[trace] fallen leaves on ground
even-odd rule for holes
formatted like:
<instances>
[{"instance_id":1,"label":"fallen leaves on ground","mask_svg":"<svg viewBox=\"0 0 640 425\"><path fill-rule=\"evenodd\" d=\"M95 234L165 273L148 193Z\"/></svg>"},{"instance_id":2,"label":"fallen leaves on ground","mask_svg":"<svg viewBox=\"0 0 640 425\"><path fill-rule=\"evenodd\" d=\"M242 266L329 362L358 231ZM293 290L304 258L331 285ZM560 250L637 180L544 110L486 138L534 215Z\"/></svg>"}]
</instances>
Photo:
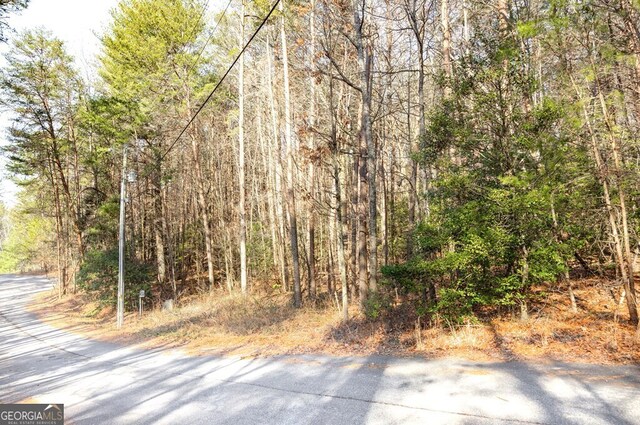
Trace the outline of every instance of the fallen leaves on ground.
<instances>
[{"instance_id":1,"label":"fallen leaves on ground","mask_svg":"<svg viewBox=\"0 0 640 425\"><path fill-rule=\"evenodd\" d=\"M535 288L537 296L531 306L531 318L524 322L511 315L491 315L474 324L456 325L418 326L402 306L394 311L394 319L369 320L361 316L355 307L350 312L350 320L344 323L334 305L294 309L287 294L251 297L215 292L185 301L173 311L152 310L140 318L134 313L127 314L123 330L116 329L114 308L104 308L80 294L59 299L52 293L39 294L29 307L40 319L54 326L96 339L149 346L181 347L195 355L238 355L247 357L283 354L320 353L335 355L366 355L375 354L435 357L452 356L476 360L546 360L573 361L602 364L640 362L640 346L635 339L635 331L621 311L619 319L613 320L616 309L609 282L593 278L573 282L579 312L571 312L568 293L556 287Z\"/></svg>"}]
</instances>

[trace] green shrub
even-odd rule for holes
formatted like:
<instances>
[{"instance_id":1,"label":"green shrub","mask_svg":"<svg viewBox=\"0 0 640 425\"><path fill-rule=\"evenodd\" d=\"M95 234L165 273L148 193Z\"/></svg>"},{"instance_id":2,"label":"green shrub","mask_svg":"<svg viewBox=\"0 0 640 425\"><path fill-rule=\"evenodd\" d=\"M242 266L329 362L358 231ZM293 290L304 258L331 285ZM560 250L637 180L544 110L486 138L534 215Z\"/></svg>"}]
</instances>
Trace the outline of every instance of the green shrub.
<instances>
[{"instance_id":1,"label":"green shrub","mask_svg":"<svg viewBox=\"0 0 640 425\"><path fill-rule=\"evenodd\" d=\"M388 297L383 293L378 291L369 295L365 302L365 307L364 311L367 318L376 320L375 319L379 318L382 313L387 310L391 307L391 303Z\"/></svg>"},{"instance_id":2,"label":"green shrub","mask_svg":"<svg viewBox=\"0 0 640 425\"><path fill-rule=\"evenodd\" d=\"M104 305L116 305L117 299L118 273L118 249L92 251L87 254L84 262L78 274L77 283L80 289L94 296ZM139 291L144 290L150 295L151 284L153 280L153 269L147 265L131 259L125 259L125 309L136 308Z\"/></svg>"},{"instance_id":3,"label":"green shrub","mask_svg":"<svg viewBox=\"0 0 640 425\"><path fill-rule=\"evenodd\" d=\"M463 289L445 288L441 288L438 292L438 299L433 308L432 312L437 314L448 322L456 324L461 324L466 322L473 318L473 305L474 307L473 297L470 297Z\"/></svg>"}]
</instances>

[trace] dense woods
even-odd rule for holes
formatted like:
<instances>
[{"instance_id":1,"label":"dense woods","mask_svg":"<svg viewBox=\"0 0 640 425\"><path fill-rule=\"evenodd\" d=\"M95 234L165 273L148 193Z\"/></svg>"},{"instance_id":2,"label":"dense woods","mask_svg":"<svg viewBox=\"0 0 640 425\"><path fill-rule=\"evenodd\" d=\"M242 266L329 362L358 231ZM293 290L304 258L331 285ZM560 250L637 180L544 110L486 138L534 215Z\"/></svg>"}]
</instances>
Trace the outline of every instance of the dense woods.
<instances>
[{"instance_id":1,"label":"dense woods","mask_svg":"<svg viewBox=\"0 0 640 425\"><path fill-rule=\"evenodd\" d=\"M201 0L122 0L103 35L97 75L85 80L60 41L40 29L24 32L12 43L0 80L2 106L14 112L5 153L12 174L23 189L2 243L1 264L8 269L34 265L57 272L59 293L85 290L115 303L120 180L126 180L126 282L130 304L140 289L146 289L156 304L198 292L289 293L296 308L339 299L346 318L351 304L373 318L401 302L419 317L441 316L453 322L472 320L479 310L513 311L526 320L534 286L557 281L576 310L571 273L610 276L619 313L638 325L638 309L634 277L639 249L640 143L640 3L635 0L360 0L282 0L255 38L251 38L274 4L264 0L208 3ZM250 38L247 49L220 85L224 73Z\"/></svg>"}]
</instances>

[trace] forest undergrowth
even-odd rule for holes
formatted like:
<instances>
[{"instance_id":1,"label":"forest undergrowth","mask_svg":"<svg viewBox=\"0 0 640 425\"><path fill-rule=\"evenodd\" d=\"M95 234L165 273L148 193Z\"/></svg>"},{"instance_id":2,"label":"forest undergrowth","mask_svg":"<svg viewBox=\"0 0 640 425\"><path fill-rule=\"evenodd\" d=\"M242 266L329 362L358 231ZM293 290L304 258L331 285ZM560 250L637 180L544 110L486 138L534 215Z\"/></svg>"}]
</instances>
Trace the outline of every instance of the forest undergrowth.
<instances>
[{"instance_id":1,"label":"forest undergrowth","mask_svg":"<svg viewBox=\"0 0 640 425\"><path fill-rule=\"evenodd\" d=\"M300 309L293 308L289 294L247 296L215 292L184 298L173 311L154 310L145 312L141 318L135 313L129 313L122 331L115 328L115 311L90 300L85 294L68 295L58 300L57 293L47 292L35 297L29 308L42 320L54 326L95 339L154 347L179 347L195 355L236 355L247 357L288 354L373 355L413 356L435 358L450 356L482 361L571 361L604 364L627 364L640 362L640 344L635 338L635 330L613 296L617 288L612 280L592 277L572 280L578 311L573 313L566 289L558 284L537 286L533 291L529 320L524 321L514 312L494 309L476 312L477 320L461 324L453 324L436 316L418 318L408 304L397 298L391 307L374 319L365 317L354 308L348 321L342 321L335 300L326 299Z\"/></svg>"}]
</instances>

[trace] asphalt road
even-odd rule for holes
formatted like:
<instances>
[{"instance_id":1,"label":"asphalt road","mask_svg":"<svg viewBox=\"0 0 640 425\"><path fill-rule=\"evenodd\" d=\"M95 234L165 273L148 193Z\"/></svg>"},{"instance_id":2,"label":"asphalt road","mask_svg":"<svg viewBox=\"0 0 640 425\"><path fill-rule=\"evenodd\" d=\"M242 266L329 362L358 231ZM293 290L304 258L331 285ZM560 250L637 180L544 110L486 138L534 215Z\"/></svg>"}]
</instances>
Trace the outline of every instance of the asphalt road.
<instances>
[{"instance_id":1,"label":"asphalt road","mask_svg":"<svg viewBox=\"0 0 640 425\"><path fill-rule=\"evenodd\" d=\"M640 366L601 366L570 364L482 363L451 359L439 360L402 359L376 356L366 357L285 356L262 359L244 359L236 357L191 357L177 350L146 350L90 340L43 324L23 307L36 292L51 288L51 283L42 277L0 275L0 403L20 402L65 403L66 424L81 424L413 424L640 424Z\"/></svg>"}]
</instances>

